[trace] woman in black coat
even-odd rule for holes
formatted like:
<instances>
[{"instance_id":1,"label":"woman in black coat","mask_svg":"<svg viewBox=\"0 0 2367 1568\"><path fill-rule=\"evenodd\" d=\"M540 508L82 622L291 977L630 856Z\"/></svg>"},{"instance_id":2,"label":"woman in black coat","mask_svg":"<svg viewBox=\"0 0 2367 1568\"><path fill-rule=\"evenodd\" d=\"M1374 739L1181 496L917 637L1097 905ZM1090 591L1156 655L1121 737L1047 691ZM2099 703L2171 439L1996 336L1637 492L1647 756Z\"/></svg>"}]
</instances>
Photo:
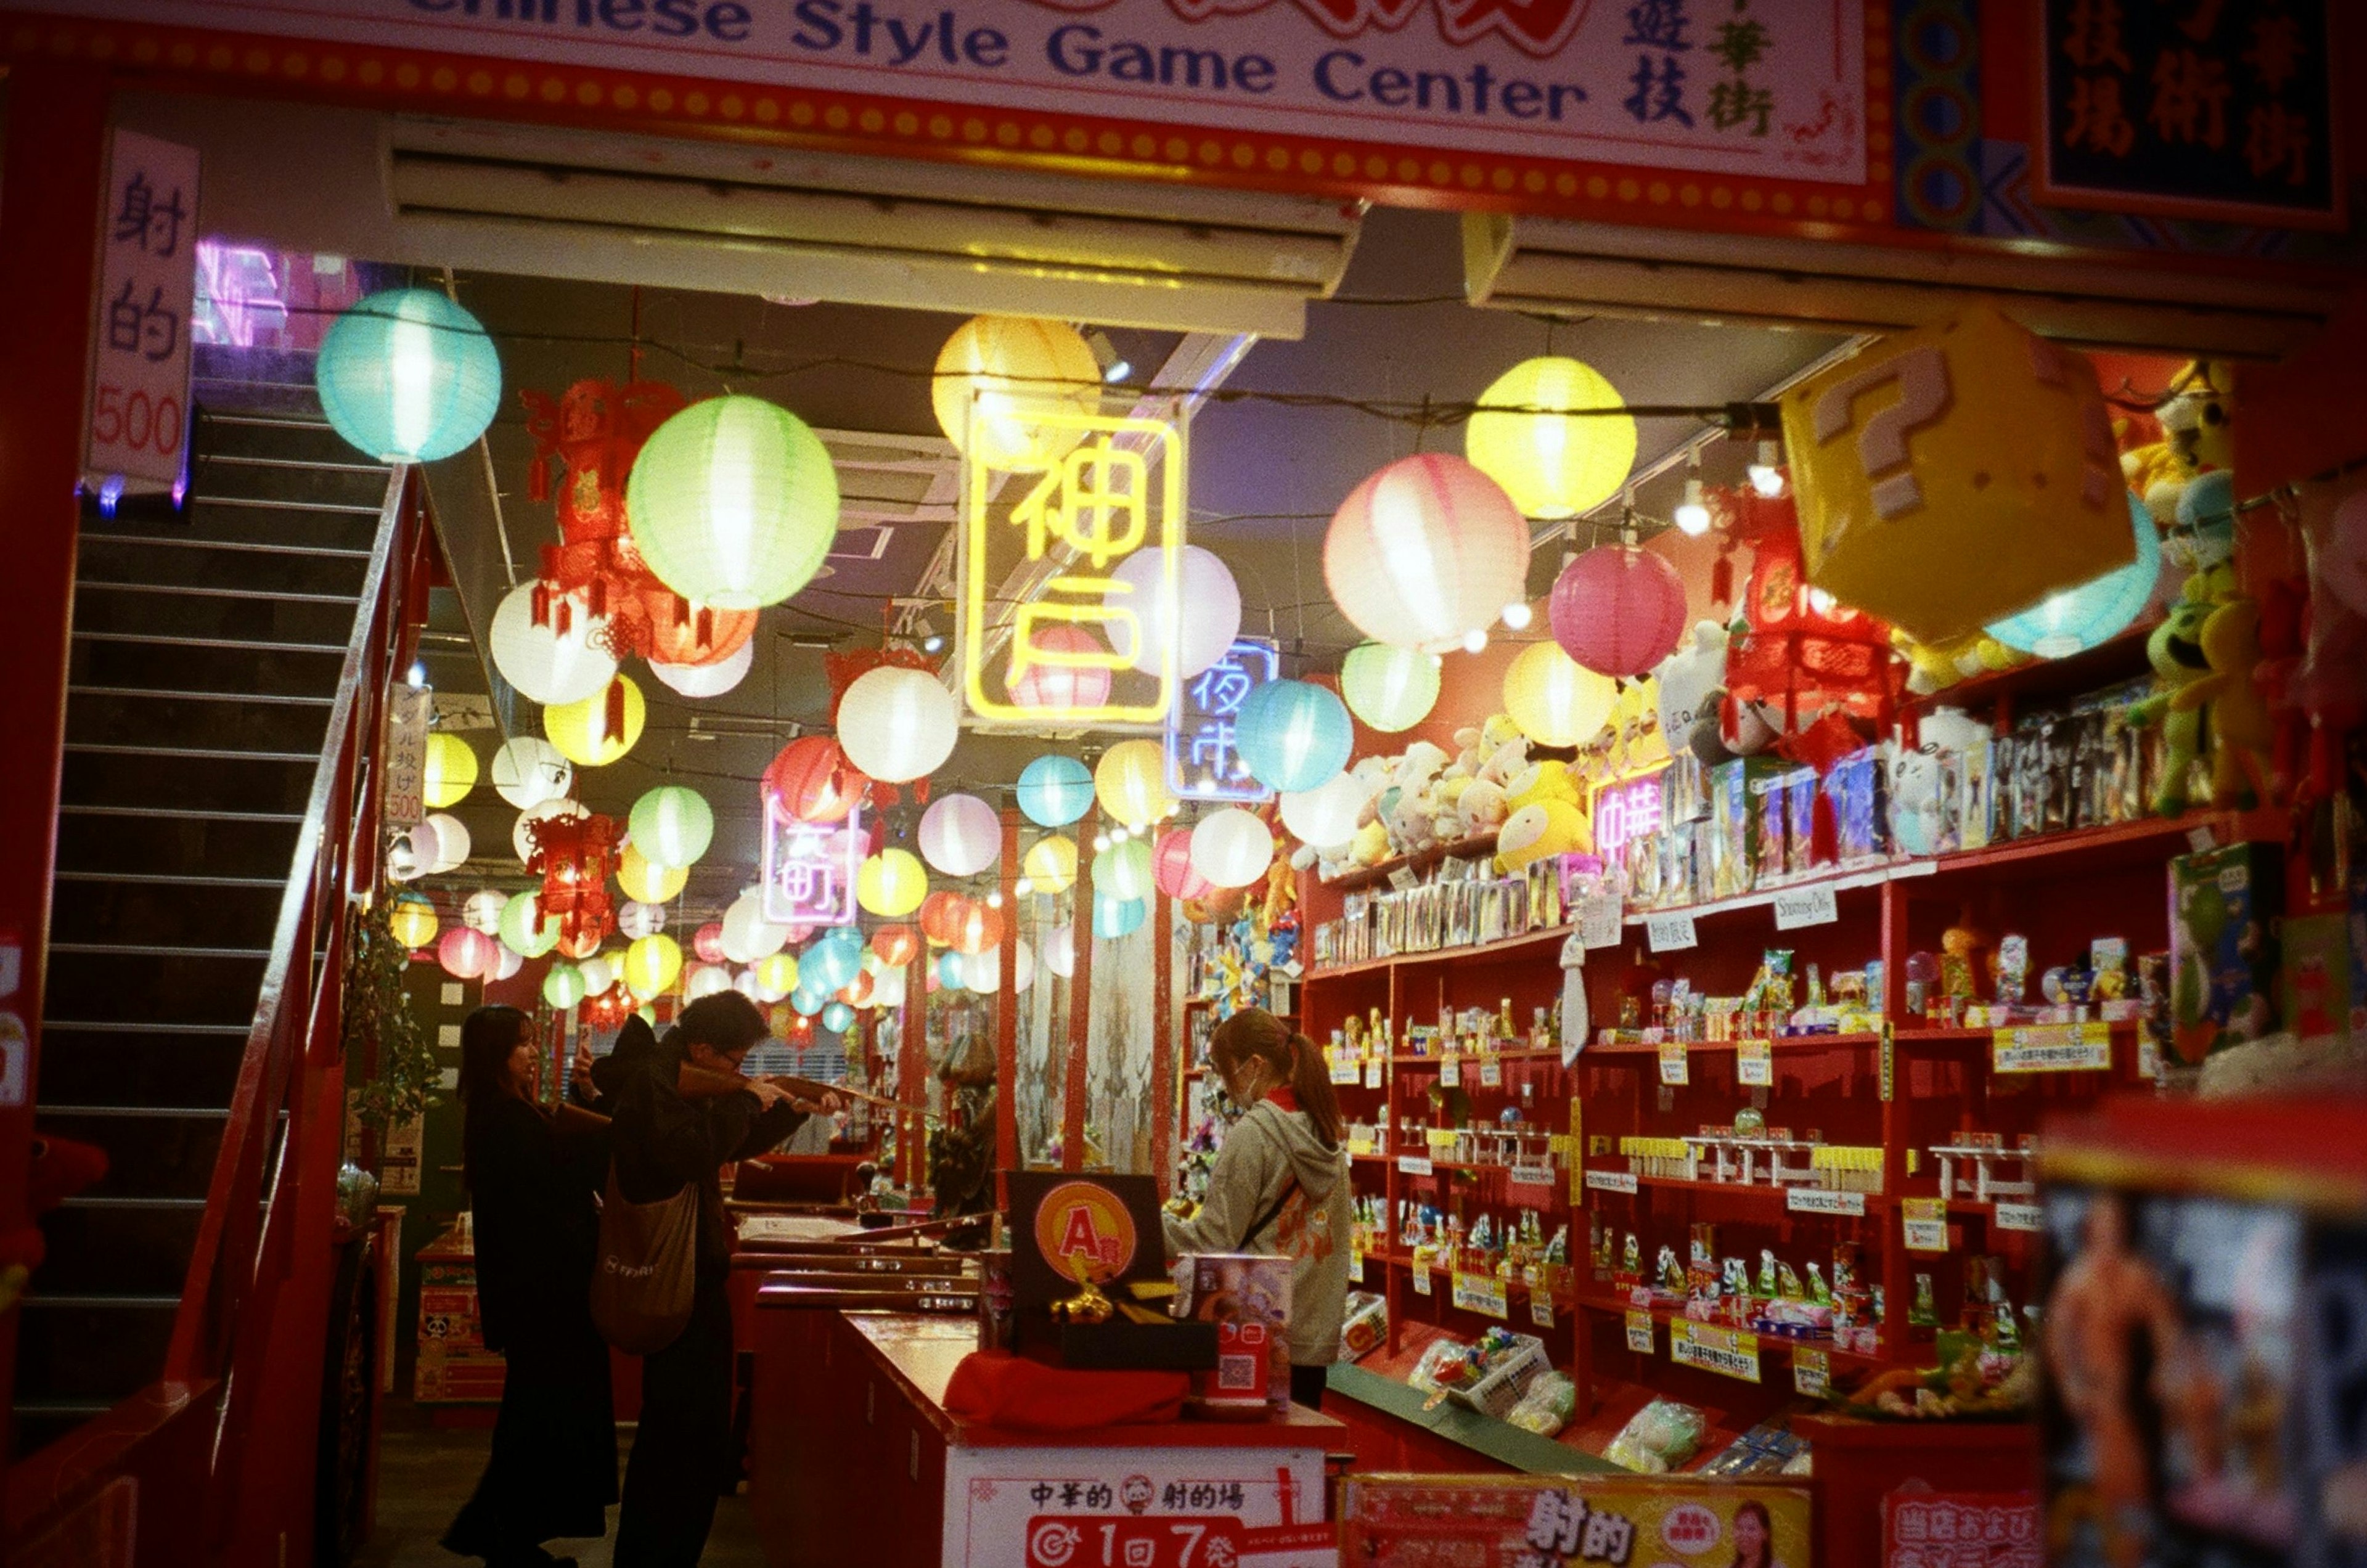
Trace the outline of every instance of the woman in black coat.
<instances>
[{"instance_id":1,"label":"woman in black coat","mask_svg":"<svg viewBox=\"0 0 2367 1568\"><path fill-rule=\"evenodd\" d=\"M552 1538L598 1538L606 1533L606 1507L617 1499L617 1461L607 1347L592 1324L588 1302L599 1227L595 1196L606 1174L608 1149L606 1124L570 1107L556 1116L537 1102L541 1051L528 1016L513 1008L490 1006L476 1010L462 1026L463 1161L472 1201L476 1273L484 1340L506 1357L506 1379L488 1464L475 1493L444 1537L445 1549L502 1567L557 1562L540 1544Z\"/></svg>"}]
</instances>

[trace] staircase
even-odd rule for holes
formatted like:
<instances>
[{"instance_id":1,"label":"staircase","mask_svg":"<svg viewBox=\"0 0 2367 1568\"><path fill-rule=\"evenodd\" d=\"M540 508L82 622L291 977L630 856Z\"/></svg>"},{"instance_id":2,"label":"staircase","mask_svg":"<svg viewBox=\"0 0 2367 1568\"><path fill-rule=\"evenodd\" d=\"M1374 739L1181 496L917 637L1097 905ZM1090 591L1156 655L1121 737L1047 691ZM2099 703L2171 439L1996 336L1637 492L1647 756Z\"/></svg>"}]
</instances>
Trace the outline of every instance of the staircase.
<instances>
[{"instance_id":1,"label":"staircase","mask_svg":"<svg viewBox=\"0 0 2367 1568\"><path fill-rule=\"evenodd\" d=\"M161 1373L259 995L391 472L362 459L313 413L200 411L187 513L130 502L112 519L85 510L77 570L60 822L37 1100L40 1130L105 1147L109 1173L44 1221L49 1258L35 1273L21 1318L14 1393L15 1451L31 1452L153 1382Z\"/></svg>"}]
</instances>

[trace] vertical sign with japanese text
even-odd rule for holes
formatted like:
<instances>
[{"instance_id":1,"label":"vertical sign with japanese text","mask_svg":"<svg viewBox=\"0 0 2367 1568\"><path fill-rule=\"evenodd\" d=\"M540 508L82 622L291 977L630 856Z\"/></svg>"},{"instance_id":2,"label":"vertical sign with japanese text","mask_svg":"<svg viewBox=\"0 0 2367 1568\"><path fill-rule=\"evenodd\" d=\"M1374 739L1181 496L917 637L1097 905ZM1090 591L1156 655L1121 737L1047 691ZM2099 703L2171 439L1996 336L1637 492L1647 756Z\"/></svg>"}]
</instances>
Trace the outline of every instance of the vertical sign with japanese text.
<instances>
[{"instance_id":1,"label":"vertical sign with japanese text","mask_svg":"<svg viewBox=\"0 0 2367 1568\"><path fill-rule=\"evenodd\" d=\"M1166 752L1169 790L1178 797L1250 804L1269 798L1271 794L1252 776L1236 747L1235 726L1240 707L1252 691L1279 678L1279 653L1273 642L1251 637L1237 639L1222 659L1201 673L1185 678L1168 718Z\"/></svg>"},{"instance_id":2,"label":"vertical sign with japanese text","mask_svg":"<svg viewBox=\"0 0 2367 1568\"><path fill-rule=\"evenodd\" d=\"M101 216L100 276L89 383L85 470L95 485L150 490L174 487L183 473L190 366L187 323L194 295L199 165L198 151L119 129L111 133L106 205Z\"/></svg>"}]
</instances>

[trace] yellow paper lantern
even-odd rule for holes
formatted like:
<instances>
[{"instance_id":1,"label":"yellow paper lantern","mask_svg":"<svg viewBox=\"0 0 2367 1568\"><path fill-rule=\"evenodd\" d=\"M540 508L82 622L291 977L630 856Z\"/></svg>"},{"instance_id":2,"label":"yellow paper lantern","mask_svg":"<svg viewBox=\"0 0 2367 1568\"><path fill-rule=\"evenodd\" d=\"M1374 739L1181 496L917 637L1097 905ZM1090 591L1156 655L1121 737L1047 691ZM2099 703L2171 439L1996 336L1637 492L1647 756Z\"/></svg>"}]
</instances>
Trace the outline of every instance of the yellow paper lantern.
<instances>
[{"instance_id":1,"label":"yellow paper lantern","mask_svg":"<svg viewBox=\"0 0 2367 1568\"><path fill-rule=\"evenodd\" d=\"M1616 683L1610 678L1578 665L1555 642L1546 641L1531 644L1507 667L1502 688L1505 711L1533 744L1557 748L1576 746L1592 738L1605 727L1618 697Z\"/></svg>"},{"instance_id":2,"label":"yellow paper lantern","mask_svg":"<svg viewBox=\"0 0 2367 1568\"><path fill-rule=\"evenodd\" d=\"M433 905L425 897L413 894L397 896L390 913L390 928L394 938L407 949L414 952L424 948L435 939L440 923Z\"/></svg>"},{"instance_id":3,"label":"yellow paper lantern","mask_svg":"<svg viewBox=\"0 0 2367 1568\"><path fill-rule=\"evenodd\" d=\"M1036 892L1055 895L1067 890L1075 881L1078 864L1078 850L1074 841L1064 835L1053 834L1039 840L1027 851L1023 862L1023 871Z\"/></svg>"},{"instance_id":4,"label":"yellow paper lantern","mask_svg":"<svg viewBox=\"0 0 2367 1568\"><path fill-rule=\"evenodd\" d=\"M2109 417L2093 367L2083 356L2048 344L1986 305L1940 325L1893 335L1784 394L1781 401L1807 580L1845 604L1879 617L1927 645L1947 642L2133 561L2135 553Z\"/></svg>"},{"instance_id":5,"label":"yellow paper lantern","mask_svg":"<svg viewBox=\"0 0 2367 1568\"><path fill-rule=\"evenodd\" d=\"M773 953L758 961L753 969L755 986L766 1000L776 1001L788 997L798 987L800 968L794 954L784 952Z\"/></svg>"},{"instance_id":6,"label":"yellow paper lantern","mask_svg":"<svg viewBox=\"0 0 2367 1568\"><path fill-rule=\"evenodd\" d=\"M1104 813L1114 821L1138 831L1163 817L1175 803L1165 785L1165 754L1160 743L1147 739L1130 739L1111 746L1100 761L1094 774L1095 795Z\"/></svg>"},{"instance_id":7,"label":"yellow paper lantern","mask_svg":"<svg viewBox=\"0 0 2367 1568\"><path fill-rule=\"evenodd\" d=\"M456 736L435 732L426 738L422 785L423 798L429 808L439 809L458 804L472 790L479 777L479 762L472 750Z\"/></svg>"},{"instance_id":8,"label":"yellow paper lantern","mask_svg":"<svg viewBox=\"0 0 2367 1568\"><path fill-rule=\"evenodd\" d=\"M863 909L885 919L899 919L917 908L928 892L928 878L919 858L906 850L890 847L866 859L857 872L856 898Z\"/></svg>"},{"instance_id":9,"label":"yellow paper lantern","mask_svg":"<svg viewBox=\"0 0 2367 1568\"><path fill-rule=\"evenodd\" d=\"M623 978L628 988L644 999L663 993L672 987L684 966L680 946L671 938L660 933L635 940L626 951L623 965Z\"/></svg>"},{"instance_id":10,"label":"yellow paper lantern","mask_svg":"<svg viewBox=\"0 0 2367 1568\"><path fill-rule=\"evenodd\" d=\"M943 346L935 365L931 398L938 423L954 446L991 468L1041 470L1066 455L1082 438L1082 430L1046 426L1044 413L1091 414L1099 410L1102 386L1099 366L1082 335L1066 322L1035 318L989 315L973 318L957 330Z\"/></svg>"},{"instance_id":11,"label":"yellow paper lantern","mask_svg":"<svg viewBox=\"0 0 2367 1568\"><path fill-rule=\"evenodd\" d=\"M686 885L688 874L687 867L661 867L650 861L629 842L621 852L616 874L619 886L629 898L642 903L662 904L679 895Z\"/></svg>"},{"instance_id":12,"label":"yellow paper lantern","mask_svg":"<svg viewBox=\"0 0 2367 1568\"><path fill-rule=\"evenodd\" d=\"M618 675L605 688L585 700L544 709L543 721L546 735L566 758L580 766L595 767L612 763L628 754L642 734L647 710L640 689L629 678Z\"/></svg>"},{"instance_id":13,"label":"yellow paper lantern","mask_svg":"<svg viewBox=\"0 0 2367 1568\"><path fill-rule=\"evenodd\" d=\"M1507 491L1524 516L1547 519L1567 518L1587 511L1618 492L1635 462L1638 432L1617 389L1597 371L1574 358L1547 356L1530 359L1509 369L1483 392L1466 429L1466 457ZM1586 415L1567 411L1614 409L1616 413Z\"/></svg>"}]
</instances>

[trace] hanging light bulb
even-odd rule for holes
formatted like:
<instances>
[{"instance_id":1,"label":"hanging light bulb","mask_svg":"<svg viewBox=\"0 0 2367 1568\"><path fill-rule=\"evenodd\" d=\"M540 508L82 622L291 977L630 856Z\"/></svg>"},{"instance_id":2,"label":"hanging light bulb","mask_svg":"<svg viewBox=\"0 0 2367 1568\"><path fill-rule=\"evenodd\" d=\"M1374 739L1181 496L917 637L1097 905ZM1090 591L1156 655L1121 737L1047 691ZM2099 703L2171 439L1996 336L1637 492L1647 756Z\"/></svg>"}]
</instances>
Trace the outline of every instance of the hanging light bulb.
<instances>
[{"instance_id":1,"label":"hanging light bulb","mask_svg":"<svg viewBox=\"0 0 2367 1568\"><path fill-rule=\"evenodd\" d=\"M1711 525L1711 518L1705 501L1697 455L1691 464L1685 483L1682 501L1674 510L1672 520L1681 531L1690 536L1698 536L1706 533Z\"/></svg>"},{"instance_id":2,"label":"hanging light bulb","mask_svg":"<svg viewBox=\"0 0 2367 1568\"><path fill-rule=\"evenodd\" d=\"M1518 631L1527 628L1533 621L1534 614L1532 606L1525 602L1515 602L1505 606L1501 617L1507 629Z\"/></svg>"},{"instance_id":3,"label":"hanging light bulb","mask_svg":"<svg viewBox=\"0 0 2367 1568\"><path fill-rule=\"evenodd\" d=\"M1771 499L1780 496L1784 489L1784 479L1779 467L1780 445L1772 440L1762 440L1758 444L1757 457L1746 469L1750 482L1761 497Z\"/></svg>"}]
</instances>

